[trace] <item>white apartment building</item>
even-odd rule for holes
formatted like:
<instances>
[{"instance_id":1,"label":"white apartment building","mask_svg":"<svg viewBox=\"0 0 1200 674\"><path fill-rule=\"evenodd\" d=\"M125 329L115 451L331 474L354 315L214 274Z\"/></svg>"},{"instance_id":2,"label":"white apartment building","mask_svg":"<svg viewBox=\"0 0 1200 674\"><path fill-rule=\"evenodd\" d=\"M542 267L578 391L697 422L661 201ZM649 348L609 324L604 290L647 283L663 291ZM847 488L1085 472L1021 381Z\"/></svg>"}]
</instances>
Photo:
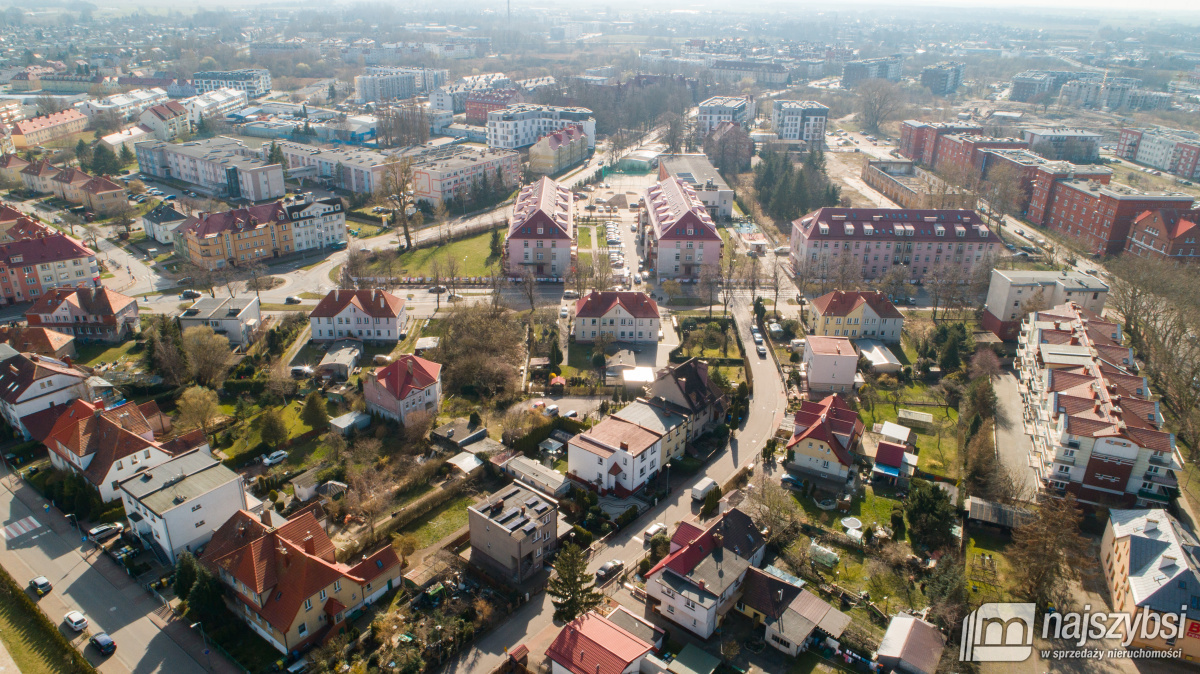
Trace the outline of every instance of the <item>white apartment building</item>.
<instances>
[{"instance_id":1,"label":"white apartment building","mask_svg":"<svg viewBox=\"0 0 1200 674\"><path fill-rule=\"evenodd\" d=\"M249 345L261 323L261 306L259 298L255 294L239 297L202 297L177 317L181 331L193 327L210 327L215 333L226 337L232 346L242 346Z\"/></svg>"},{"instance_id":2,"label":"white apartment building","mask_svg":"<svg viewBox=\"0 0 1200 674\"><path fill-rule=\"evenodd\" d=\"M102 99L85 101L80 107L89 120L101 115L111 115L124 120L132 119L149 107L167 102L168 98L166 91L160 88L140 89L125 93L111 95Z\"/></svg>"},{"instance_id":3,"label":"white apartment building","mask_svg":"<svg viewBox=\"0 0 1200 674\"><path fill-rule=\"evenodd\" d=\"M410 98L415 95L417 91L416 77L413 73L394 72L388 73L365 74L354 78L355 96L356 101L363 104L368 103Z\"/></svg>"},{"instance_id":4,"label":"white apartment building","mask_svg":"<svg viewBox=\"0 0 1200 674\"><path fill-rule=\"evenodd\" d=\"M449 71L445 69L440 69L413 67L376 66L367 66L364 71L364 75L395 74L408 74L413 76L416 91L420 93L430 93L437 88L444 85L449 76Z\"/></svg>"},{"instance_id":5,"label":"white apartment building","mask_svg":"<svg viewBox=\"0 0 1200 674\"><path fill-rule=\"evenodd\" d=\"M823 142L829 108L815 101L777 101L772 102L772 127L781 140L793 141L798 140L819 144Z\"/></svg>"},{"instance_id":6,"label":"white apartment building","mask_svg":"<svg viewBox=\"0 0 1200 674\"><path fill-rule=\"evenodd\" d=\"M215 530L241 510L248 508L244 479L206 451L195 449L120 481L120 495L126 513L128 530L155 546L173 563L179 554L186 551L194 552L210 540Z\"/></svg>"},{"instance_id":7,"label":"white apartment building","mask_svg":"<svg viewBox=\"0 0 1200 674\"><path fill-rule=\"evenodd\" d=\"M661 463L662 436L636 423L610 416L589 430L572 438L568 445L568 474L602 495L613 493L622 498L640 489L658 474Z\"/></svg>"},{"instance_id":8,"label":"white apartment building","mask_svg":"<svg viewBox=\"0 0 1200 674\"><path fill-rule=\"evenodd\" d=\"M1066 302L1074 302L1086 310L1099 315L1103 313L1109 288L1104 282L1093 276L1074 271L1031 271L994 269L991 276L982 322L983 327L1005 341L1015 341L1027 312L1022 307L1048 308L1061 305Z\"/></svg>"},{"instance_id":9,"label":"white apartment building","mask_svg":"<svg viewBox=\"0 0 1200 674\"><path fill-rule=\"evenodd\" d=\"M374 342L397 342L406 322L405 300L383 290L333 290L322 299L309 315L312 341L333 341L338 339L353 338Z\"/></svg>"},{"instance_id":10,"label":"white apartment building","mask_svg":"<svg viewBox=\"0 0 1200 674\"><path fill-rule=\"evenodd\" d=\"M629 292L595 291L577 300L572 334L578 343L591 343L603 336L619 342L646 343L658 343L661 320L657 303L644 292Z\"/></svg>"},{"instance_id":11,"label":"white apartment building","mask_svg":"<svg viewBox=\"0 0 1200 674\"><path fill-rule=\"evenodd\" d=\"M526 104L514 104L502 109L489 112L487 118L487 132L488 146L492 148L515 149L532 145L543 136L570 126L581 125L588 140L589 149L595 148L595 120L591 110L579 107L563 107ZM433 107L440 107L435 102Z\"/></svg>"},{"instance_id":12,"label":"white apartment building","mask_svg":"<svg viewBox=\"0 0 1200 674\"><path fill-rule=\"evenodd\" d=\"M248 106L248 97L246 91L224 88L220 88L192 97L183 99L180 103L187 109L193 124L198 124L202 118L207 119L213 119L220 118L229 113Z\"/></svg>"},{"instance_id":13,"label":"white apartment building","mask_svg":"<svg viewBox=\"0 0 1200 674\"><path fill-rule=\"evenodd\" d=\"M357 193L370 193L383 188L385 167L390 157L375 151L345 147L327 148L284 140L279 140L274 143L283 153L289 168L289 175L307 175L302 171L308 167L307 177L324 178L333 186ZM264 160L270 149L270 143L264 143L258 153Z\"/></svg>"},{"instance_id":14,"label":"white apartment building","mask_svg":"<svg viewBox=\"0 0 1200 674\"><path fill-rule=\"evenodd\" d=\"M806 339L803 361L806 365L810 390L818 391L847 392L853 390L859 355L848 337L831 337L811 335Z\"/></svg>"},{"instance_id":15,"label":"white apartment building","mask_svg":"<svg viewBox=\"0 0 1200 674\"><path fill-rule=\"evenodd\" d=\"M461 145L447 145L413 156L412 173L412 187L416 201L426 201L435 206L446 199L451 199L460 193L466 193L476 181L481 181L485 174L491 185L499 177L507 187L515 186L520 178L521 163L519 153L513 150L489 148L483 149Z\"/></svg>"},{"instance_id":16,"label":"white apartment building","mask_svg":"<svg viewBox=\"0 0 1200 674\"><path fill-rule=\"evenodd\" d=\"M344 206L339 197L312 199L296 196L290 202L285 199L284 210L292 228L293 251L299 251L320 248L347 241L347 230Z\"/></svg>"},{"instance_id":17,"label":"white apartment building","mask_svg":"<svg viewBox=\"0 0 1200 674\"><path fill-rule=\"evenodd\" d=\"M176 140L179 136L189 134L192 130L191 119L186 108L174 101L169 101L163 104L154 105L141 112L139 119L140 125L150 129L157 140L166 141Z\"/></svg>"},{"instance_id":18,"label":"white apartment building","mask_svg":"<svg viewBox=\"0 0 1200 674\"><path fill-rule=\"evenodd\" d=\"M737 97L723 96L714 96L700 103L697 118L697 134L701 137L705 136L720 124L727 121L743 126L749 123L754 119L756 106L752 97L748 96Z\"/></svg>"},{"instance_id":19,"label":"white apartment building","mask_svg":"<svg viewBox=\"0 0 1200 674\"><path fill-rule=\"evenodd\" d=\"M241 69L232 71L213 71L194 73L193 78L193 84L198 92L205 93L225 88L242 91L252 98L258 97L269 93L272 85L270 72L266 69Z\"/></svg>"},{"instance_id":20,"label":"white apartment building","mask_svg":"<svg viewBox=\"0 0 1200 674\"><path fill-rule=\"evenodd\" d=\"M157 177L170 178L189 183L198 191L227 199L242 199L255 202L281 198L285 193L283 170L279 164L268 164L254 157L254 153L238 140L226 136L178 144L155 141L138 143L135 147L140 172Z\"/></svg>"}]
</instances>

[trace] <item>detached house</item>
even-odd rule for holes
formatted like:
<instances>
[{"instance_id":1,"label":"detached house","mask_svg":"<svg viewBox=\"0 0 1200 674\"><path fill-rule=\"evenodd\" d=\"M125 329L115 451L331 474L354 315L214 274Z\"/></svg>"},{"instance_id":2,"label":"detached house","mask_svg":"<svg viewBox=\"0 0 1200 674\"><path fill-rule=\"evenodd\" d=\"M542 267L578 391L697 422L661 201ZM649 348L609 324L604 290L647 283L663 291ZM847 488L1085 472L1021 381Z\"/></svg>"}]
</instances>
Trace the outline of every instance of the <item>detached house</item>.
<instances>
[{"instance_id":1,"label":"detached house","mask_svg":"<svg viewBox=\"0 0 1200 674\"><path fill-rule=\"evenodd\" d=\"M74 168L67 168L60 171L50 179L51 184L55 195L64 200L74 204L80 204L84 202L82 187L93 178L81 170Z\"/></svg>"},{"instance_id":2,"label":"detached house","mask_svg":"<svg viewBox=\"0 0 1200 674\"><path fill-rule=\"evenodd\" d=\"M415 355L402 354L392 363L367 373L363 380L363 392L368 412L407 424L409 415L418 412L426 414L432 418L436 416L441 402L441 365Z\"/></svg>"},{"instance_id":3,"label":"detached house","mask_svg":"<svg viewBox=\"0 0 1200 674\"><path fill-rule=\"evenodd\" d=\"M57 419L45 441L52 463L56 468L80 474L96 487L105 502L120 498L120 482L137 473L160 465L183 453L197 449L209 454L210 447L204 433L198 429L167 441L156 440L156 429L170 429L170 423L152 401L143 404L127 403L108 409L101 400L94 403L78 398L69 404Z\"/></svg>"},{"instance_id":4,"label":"detached house","mask_svg":"<svg viewBox=\"0 0 1200 674\"><path fill-rule=\"evenodd\" d=\"M660 316L657 303L644 292L605 292L591 292L577 301L573 335L578 343L591 343L603 335L620 342L657 342L659 338Z\"/></svg>"},{"instance_id":5,"label":"detached house","mask_svg":"<svg viewBox=\"0 0 1200 674\"><path fill-rule=\"evenodd\" d=\"M41 159L30 163L21 170L21 179L29 191L48 194L55 192L53 179L61 170L52 165L48 159Z\"/></svg>"},{"instance_id":6,"label":"detached house","mask_svg":"<svg viewBox=\"0 0 1200 674\"><path fill-rule=\"evenodd\" d=\"M118 342L130 337L137 327L139 310L136 299L121 294L104 287L91 288L57 288L46 291L26 313L26 319L30 327L43 327L74 335L78 341Z\"/></svg>"},{"instance_id":7,"label":"detached house","mask_svg":"<svg viewBox=\"0 0 1200 674\"><path fill-rule=\"evenodd\" d=\"M114 213L127 203L127 195L124 187L103 176L97 176L88 181L81 189L85 206L93 213L104 214Z\"/></svg>"},{"instance_id":8,"label":"detached house","mask_svg":"<svg viewBox=\"0 0 1200 674\"><path fill-rule=\"evenodd\" d=\"M0 412L12 428L21 433L24 439L43 440L66 404L76 399L88 396L87 374L58 360L31 354L18 354L0 362Z\"/></svg>"},{"instance_id":9,"label":"detached house","mask_svg":"<svg viewBox=\"0 0 1200 674\"><path fill-rule=\"evenodd\" d=\"M318 643L328 635L346 632L348 617L362 606L372 604L399 582L401 567L400 560L390 545L361 558L353 566L337 562L332 542L309 508L305 508L277 527L266 510L261 518L246 510L239 511L216 530L199 560L230 589L233 612L252 629L282 653L302 650L309 645Z\"/></svg>"},{"instance_id":10,"label":"detached house","mask_svg":"<svg viewBox=\"0 0 1200 674\"><path fill-rule=\"evenodd\" d=\"M845 481L851 478L855 452L859 448L865 428L857 413L853 410L837 395L830 395L819 402L803 401L800 409L795 413L793 434L787 444L788 449L794 450L794 457L789 467L835 481Z\"/></svg>"},{"instance_id":11,"label":"detached house","mask_svg":"<svg viewBox=\"0 0 1200 674\"><path fill-rule=\"evenodd\" d=\"M671 364L658 372L655 379L646 389L646 397L652 402L660 401L670 406L671 410L679 411L686 415L685 438L688 443L721 422L728 406L724 391L710 380L708 362L693 358L678 364ZM681 449L674 456L683 455ZM663 457L668 461L671 457Z\"/></svg>"},{"instance_id":12,"label":"detached house","mask_svg":"<svg viewBox=\"0 0 1200 674\"><path fill-rule=\"evenodd\" d=\"M568 476L577 482L602 494L614 493L622 498L637 491L658 474L661 463L662 435L637 423L611 415L589 430L572 437L568 445Z\"/></svg>"},{"instance_id":13,"label":"detached house","mask_svg":"<svg viewBox=\"0 0 1200 674\"><path fill-rule=\"evenodd\" d=\"M653 649L652 645L598 613L589 612L564 626L545 653L551 665L550 674L635 674L641 671L645 656Z\"/></svg>"},{"instance_id":14,"label":"detached house","mask_svg":"<svg viewBox=\"0 0 1200 674\"><path fill-rule=\"evenodd\" d=\"M186 135L192 131L191 117L187 109L180 103L173 101L152 106L141 112L139 119L140 123L151 130L158 141L173 141L181 135Z\"/></svg>"},{"instance_id":15,"label":"detached house","mask_svg":"<svg viewBox=\"0 0 1200 674\"><path fill-rule=\"evenodd\" d=\"M406 321L405 300L381 290L334 290L324 297L309 315L312 339L316 341L332 341L344 338L354 338L369 342L398 342Z\"/></svg>"},{"instance_id":16,"label":"detached house","mask_svg":"<svg viewBox=\"0 0 1200 674\"><path fill-rule=\"evenodd\" d=\"M813 300L808 316L808 335L841 336L856 338L871 338L886 342L900 342L905 317L881 291L846 291L836 290Z\"/></svg>"}]
</instances>

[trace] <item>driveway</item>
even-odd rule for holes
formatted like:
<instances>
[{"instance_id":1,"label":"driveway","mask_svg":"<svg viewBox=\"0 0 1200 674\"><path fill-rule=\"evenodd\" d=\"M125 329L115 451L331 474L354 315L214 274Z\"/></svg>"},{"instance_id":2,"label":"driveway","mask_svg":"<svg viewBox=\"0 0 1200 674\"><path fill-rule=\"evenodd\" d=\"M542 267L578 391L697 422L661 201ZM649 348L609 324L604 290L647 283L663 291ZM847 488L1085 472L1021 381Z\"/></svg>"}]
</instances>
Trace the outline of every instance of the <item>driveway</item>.
<instances>
[{"instance_id":1,"label":"driveway","mask_svg":"<svg viewBox=\"0 0 1200 674\"><path fill-rule=\"evenodd\" d=\"M1025 432L1024 418L1024 405L1018 387L1018 380L1014 371L1006 370L994 381L994 388L998 401L998 407L996 425L996 441L997 451L1001 464L1010 470L1017 479L1022 478L1031 498L1037 485L1036 476L1030 464L1030 457L1033 446L1030 435Z\"/></svg>"}]
</instances>

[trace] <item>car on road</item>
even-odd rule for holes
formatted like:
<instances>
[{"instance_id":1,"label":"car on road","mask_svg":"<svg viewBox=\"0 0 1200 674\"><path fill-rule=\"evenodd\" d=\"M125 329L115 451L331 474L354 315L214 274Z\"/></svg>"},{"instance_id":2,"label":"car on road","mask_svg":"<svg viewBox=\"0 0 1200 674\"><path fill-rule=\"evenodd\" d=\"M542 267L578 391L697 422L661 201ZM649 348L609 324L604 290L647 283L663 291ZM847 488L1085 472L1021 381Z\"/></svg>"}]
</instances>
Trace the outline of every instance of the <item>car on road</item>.
<instances>
[{"instance_id":1,"label":"car on road","mask_svg":"<svg viewBox=\"0 0 1200 674\"><path fill-rule=\"evenodd\" d=\"M113 655L116 649L116 643L106 632L100 632L89 639L89 644L96 648L99 653L105 656Z\"/></svg>"},{"instance_id":2,"label":"car on road","mask_svg":"<svg viewBox=\"0 0 1200 674\"><path fill-rule=\"evenodd\" d=\"M183 299L198 299L203 295L199 291L192 289L188 289L183 291L179 296Z\"/></svg>"},{"instance_id":3,"label":"car on road","mask_svg":"<svg viewBox=\"0 0 1200 674\"><path fill-rule=\"evenodd\" d=\"M614 559L602 565L596 573L596 582L603 583L620 574L624 567L624 561Z\"/></svg>"},{"instance_id":4,"label":"car on road","mask_svg":"<svg viewBox=\"0 0 1200 674\"><path fill-rule=\"evenodd\" d=\"M762 345L764 341L763 336L758 332L753 332L752 335L753 340L756 345Z\"/></svg>"},{"instance_id":5,"label":"car on road","mask_svg":"<svg viewBox=\"0 0 1200 674\"><path fill-rule=\"evenodd\" d=\"M630 227L630 231L634 233L638 232L637 231L637 225L635 224L631 224Z\"/></svg>"},{"instance_id":6,"label":"car on road","mask_svg":"<svg viewBox=\"0 0 1200 674\"><path fill-rule=\"evenodd\" d=\"M1027 246L1020 246L1019 249L1027 253L1031 253L1035 252L1036 249L1034 247L1026 245Z\"/></svg>"},{"instance_id":7,"label":"car on road","mask_svg":"<svg viewBox=\"0 0 1200 674\"><path fill-rule=\"evenodd\" d=\"M1020 236L1024 236L1024 230L1019 228L1014 230L1015 233Z\"/></svg>"},{"instance_id":8,"label":"car on road","mask_svg":"<svg viewBox=\"0 0 1200 674\"><path fill-rule=\"evenodd\" d=\"M264 466L269 466L281 463L288 458L288 453L283 450L278 450L263 458L262 462Z\"/></svg>"},{"instance_id":9,"label":"car on road","mask_svg":"<svg viewBox=\"0 0 1200 674\"><path fill-rule=\"evenodd\" d=\"M570 410L563 414L564 417L569 418L577 418L579 413L575 410Z\"/></svg>"},{"instance_id":10,"label":"car on road","mask_svg":"<svg viewBox=\"0 0 1200 674\"><path fill-rule=\"evenodd\" d=\"M442 285L436 285L434 286L430 286L428 289L429 292L438 294L446 292L447 290L446 286Z\"/></svg>"},{"instance_id":11,"label":"car on road","mask_svg":"<svg viewBox=\"0 0 1200 674\"><path fill-rule=\"evenodd\" d=\"M285 304L301 304L301 298L297 296L289 296L285 298Z\"/></svg>"},{"instance_id":12,"label":"car on road","mask_svg":"<svg viewBox=\"0 0 1200 674\"><path fill-rule=\"evenodd\" d=\"M118 535L122 533L124 529L124 525L120 523L104 524L89 530L88 535L91 540L95 542L99 542Z\"/></svg>"},{"instance_id":13,"label":"car on road","mask_svg":"<svg viewBox=\"0 0 1200 674\"><path fill-rule=\"evenodd\" d=\"M765 358L767 354L766 348L763 344L759 344L756 348L756 350L759 356Z\"/></svg>"},{"instance_id":14,"label":"car on road","mask_svg":"<svg viewBox=\"0 0 1200 674\"><path fill-rule=\"evenodd\" d=\"M567 318L569 314L569 309L565 306L560 307L559 316L561 318Z\"/></svg>"},{"instance_id":15,"label":"car on road","mask_svg":"<svg viewBox=\"0 0 1200 674\"><path fill-rule=\"evenodd\" d=\"M667 531L667 527L665 523L657 522L648 527L643 534L644 539L648 544L654 537Z\"/></svg>"},{"instance_id":16,"label":"car on road","mask_svg":"<svg viewBox=\"0 0 1200 674\"><path fill-rule=\"evenodd\" d=\"M78 611L69 611L64 617L64 623L74 631L77 632L83 632L88 626L88 622L85 616Z\"/></svg>"},{"instance_id":17,"label":"car on road","mask_svg":"<svg viewBox=\"0 0 1200 674\"><path fill-rule=\"evenodd\" d=\"M29 581L29 586L39 597L47 594L52 591L53 587L49 580L44 576L39 576Z\"/></svg>"},{"instance_id":18,"label":"car on road","mask_svg":"<svg viewBox=\"0 0 1200 674\"><path fill-rule=\"evenodd\" d=\"M579 292L572 290L566 290L563 294L564 299L577 299L579 296Z\"/></svg>"},{"instance_id":19,"label":"car on road","mask_svg":"<svg viewBox=\"0 0 1200 674\"><path fill-rule=\"evenodd\" d=\"M461 294L452 292L447 295L447 299L455 302L463 300L464 296Z\"/></svg>"}]
</instances>

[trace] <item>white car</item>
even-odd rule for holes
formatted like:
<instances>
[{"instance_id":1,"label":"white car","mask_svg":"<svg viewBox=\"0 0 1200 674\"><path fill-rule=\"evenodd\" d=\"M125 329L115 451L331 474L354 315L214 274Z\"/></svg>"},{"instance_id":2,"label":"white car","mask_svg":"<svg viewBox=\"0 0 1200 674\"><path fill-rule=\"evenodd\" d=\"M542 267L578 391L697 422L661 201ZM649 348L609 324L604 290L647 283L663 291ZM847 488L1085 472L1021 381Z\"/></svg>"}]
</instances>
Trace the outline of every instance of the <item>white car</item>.
<instances>
[{"instance_id":1,"label":"white car","mask_svg":"<svg viewBox=\"0 0 1200 674\"><path fill-rule=\"evenodd\" d=\"M569 309L565 306L560 307L559 318L567 318L569 314Z\"/></svg>"},{"instance_id":2,"label":"white car","mask_svg":"<svg viewBox=\"0 0 1200 674\"><path fill-rule=\"evenodd\" d=\"M667 531L667 526L663 523L659 522L653 524L644 531L644 539L647 543L652 540L656 536Z\"/></svg>"},{"instance_id":3,"label":"white car","mask_svg":"<svg viewBox=\"0 0 1200 674\"><path fill-rule=\"evenodd\" d=\"M288 458L288 453L283 450L278 450L263 458L262 462L264 466L269 466L281 463Z\"/></svg>"},{"instance_id":4,"label":"white car","mask_svg":"<svg viewBox=\"0 0 1200 674\"><path fill-rule=\"evenodd\" d=\"M64 623L76 632L83 632L88 626L88 622L85 616L78 611L69 611L64 618Z\"/></svg>"}]
</instances>

